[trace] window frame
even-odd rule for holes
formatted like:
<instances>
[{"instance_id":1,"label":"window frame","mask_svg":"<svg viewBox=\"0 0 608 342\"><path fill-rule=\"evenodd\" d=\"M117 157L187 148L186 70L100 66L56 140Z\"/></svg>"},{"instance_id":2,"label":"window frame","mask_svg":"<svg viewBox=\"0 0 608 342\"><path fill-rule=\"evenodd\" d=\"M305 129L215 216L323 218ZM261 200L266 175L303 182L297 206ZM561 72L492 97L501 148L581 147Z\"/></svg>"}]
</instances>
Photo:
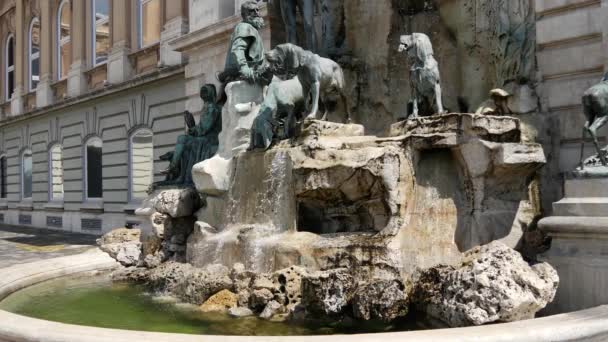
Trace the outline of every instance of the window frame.
<instances>
[{"instance_id":1,"label":"window frame","mask_svg":"<svg viewBox=\"0 0 608 342\"><path fill-rule=\"evenodd\" d=\"M95 141L99 141L101 144L101 151L102 149L101 158L101 164L100 166L103 170L103 140L97 136L87 138L83 146L84 152L83 150L84 159L83 157L84 162L83 173L83 189L84 201L90 202L93 201L99 201L103 200L103 175L101 180L102 184L101 189L101 197L89 197L89 192L88 185L89 187L88 176L88 162L89 164L88 148L89 144Z\"/></svg>"},{"instance_id":2,"label":"window frame","mask_svg":"<svg viewBox=\"0 0 608 342\"><path fill-rule=\"evenodd\" d=\"M7 161L8 163L8 158L6 153L1 153L0 156L0 201L5 201L8 197L8 177L7 173L8 167ZM2 161L4 158L4 166L6 167L2 167Z\"/></svg>"},{"instance_id":3,"label":"window frame","mask_svg":"<svg viewBox=\"0 0 608 342\"><path fill-rule=\"evenodd\" d=\"M10 33L7 37L5 41L4 48L4 61L5 59L4 68L4 85L5 101L11 101L12 97L12 93L14 90L15 74L13 74L13 91L9 93L9 75L11 72L15 73L15 38L13 33ZM13 47L13 65L9 67L9 43L12 41Z\"/></svg>"},{"instance_id":4,"label":"window frame","mask_svg":"<svg viewBox=\"0 0 608 342\"><path fill-rule=\"evenodd\" d=\"M61 56L62 46L71 42L72 25L72 21L70 17L70 27L68 37L63 39L61 37L61 28L62 10L65 5L71 6L71 0L62 0L58 7L56 18L57 25L56 26L56 47L57 49L56 54L57 76L57 80L62 80L67 79L68 75L62 76L64 70L62 70L62 60ZM71 14L71 7L70 9L70 16Z\"/></svg>"},{"instance_id":5,"label":"window frame","mask_svg":"<svg viewBox=\"0 0 608 342\"><path fill-rule=\"evenodd\" d=\"M134 198L133 193L133 138L137 136L138 133L142 132L146 132L150 134L152 138L152 156L150 174L152 184L154 181L154 144L153 137L154 139L154 134L152 130L148 128L139 128L131 133L129 137L128 152L128 196L129 202L138 201L144 200L140 198Z\"/></svg>"},{"instance_id":6,"label":"window frame","mask_svg":"<svg viewBox=\"0 0 608 342\"><path fill-rule=\"evenodd\" d=\"M33 196L33 154L31 148L28 148L24 149L20 156L21 156L21 168L20 172L21 178L21 189L20 193L22 202L23 201L31 201ZM30 197L26 197L25 194L25 157L27 153L31 159L32 165L32 171L31 169L32 175L31 193Z\"/></svg>"},{"instance_id":7,"label":"window frame","mask_svg":"<svg viewBox=\"0 0 608 342\"><path fill-rule=\"evenodd\" d=\"M144 49L148 47L152 46L160 42L160 34L159 39L144 46L143 37L143 8L145 4L155 1L161 1L159 0L137 0L137 45L139 49ZM162 5L162 1L161 3L158 5ZM162 26L160 31L162 32Z\"/></svg>"},{"instance_id":8,"label":"window frame","mask_svg":"<svg viewBox=\"0 0 608 342\"><path fill-rule=\"evenodd\" d=\"M99 0L91 0L91 16L92 34L91 45L92 65L95 67L100 65L107 64L108 58L102 62L97 63L96 45L97 39L97 30L98 22L96 18L96 2ZM101 25L107 22L109 26L109 30L111 31L111 22L110 17L111 13L108 13L108 18L100 21ZM111 8L110 0L106 0L108 1L108 12ZM111 52L111 51L108 51L108 55ZM111 50L111 45L109 49Z\"/></svg>"},{"instance_id":9,"label":"window frame","mask_svg":"<svg viewBox=\"0 0 608 342\"><path fill-rule=\"evenodd\" d=\"M28 65L28 89L30 92L36 90L37 86L34 89L32 78L33 77L32 72L32 68L33 60L36 59L38 60L38 69L40 74L40 46L37 53L35 54L32 53L32 31L35 23L38 23L39 27L39 31L41 31L40 21L38 17L34 17L31 21L29 26L28 33L27 57ZM40 82L40 79L37 81ZM41 34L41 32L38 33ZM37 76L40 77L40 75Z\"/></svg>"},{"instance_id":10,"label":"window frame","mask_svg":"<svg viewBox=\"0 0 608 342\"><path fill-rule=\"evenodd\" d=\"M49 186L48 187L49 191L48 192L48 198L50 202L62 202L65 196L65 192L64 179L62 181L62 193L61 197L54 197L53 182L53 178L54 176L52 171L53 169L53 163L52 165L53 160L52 158L53 150L58 146L61 150L61 162L62 178L64 174L63 161L63 146L59 143L55 143L49 148L48 153L48 182Z\"/></svg>"}]
</instances>

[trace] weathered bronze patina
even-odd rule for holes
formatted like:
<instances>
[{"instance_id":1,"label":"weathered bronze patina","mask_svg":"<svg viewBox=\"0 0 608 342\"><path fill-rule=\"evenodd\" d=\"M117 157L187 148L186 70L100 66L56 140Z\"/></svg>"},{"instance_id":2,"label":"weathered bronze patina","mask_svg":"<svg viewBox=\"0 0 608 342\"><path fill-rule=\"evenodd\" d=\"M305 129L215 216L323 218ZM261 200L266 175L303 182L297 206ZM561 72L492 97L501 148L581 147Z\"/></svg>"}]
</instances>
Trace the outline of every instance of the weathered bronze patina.
<instances>
[{"instance_id":1,"label":"weathered bronze patina","mask_svg":"<svg viewBox=\"0 0 608 342\"><path fill-rule=\"evenodd\" d=\"M224 71L218 77L220 81L224 84L234 81L245 80L251 83L265 85L269 84L272 77L265 69L264 64L264 54L265 52L262 39L259 30L264 27L264 19L261 17L259 7L256 1L246 1L241 8L242 22L236 25L231 37L226 58Z\"/></svg>"},{"instance_id":2,"label":"weathered bronze patina","mask_svg":"<svg viewBox=\"0 0 608 342\"><path fill-rule=\"evenodd\" d=\"M218 137L222 127L221 113L222 109L216 102L216 89L214 84L207 84L202 87L200 91L200 97L206 103L201 113L200 120L196 125L193 115L187 111L183 113L187 128L187 133L178 137L175 150L164 155L161 159L170 161L169 167L163 173L167 175L166 181L155 183L155 185L168 185L189 186L193 185L191 171L193 166L197 163L210 158L216 153L219 145Z\"/></svg>"}]
</instances>

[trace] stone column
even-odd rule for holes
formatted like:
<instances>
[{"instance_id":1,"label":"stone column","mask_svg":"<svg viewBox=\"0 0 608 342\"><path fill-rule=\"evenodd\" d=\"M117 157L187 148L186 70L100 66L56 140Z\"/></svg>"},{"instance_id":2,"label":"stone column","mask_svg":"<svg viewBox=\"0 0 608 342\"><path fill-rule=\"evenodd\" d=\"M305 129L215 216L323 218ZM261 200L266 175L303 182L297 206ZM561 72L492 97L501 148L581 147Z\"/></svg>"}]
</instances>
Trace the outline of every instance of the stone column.
<instances>
[{"instance_id":1,"label":"stone column","mask_svg":"<svg viewBox=\"0 0 608 342\"><path fill-rule=\"evenodd\" d=\"M168 0L163 3L164 9L164 24L160 39L160 64L163 66L179 65L183 63L184 59L181 53L175 51L169 46L168 42L187 33L189 28L188 23L188 5L185 0Z\"/></svg>"},{"instance_id":2,"label":"stone column","mask_svg":"<svg viewBox=\"0 0 608 342\"><path fill-rule=\"evenodd\" d=\"M38 108L47 106L52 104L54 99L51 87L52 79L52 31L52 22L51 5L49 1L40 1L41 19L41 29L40 33L41 37L40 64L40 79L36 91L36 105Z\"/></svg>"},{"instance_id":3,"label":"stone column","mask_svg":"<svg viewBox=\"0 0 608 342\"><path fill-rule=\"evenodd\" d=\"M16 1L16 6L15 21L16 25L15 32L16 43L15 68L15 87L11 101L11 114L14 116L22 114L24 110L24 102L23 98L24 92L24 86L25 54L25 31L26 31L24 23L24 1Z\"/></svg>"},{"instance_id":4,"label":"stone column","mask_svg":"<svg viewBox=\"0 0 608 342\"><path fill-rule=\"evenodd\" d=\"M87 67L86 52L86 1L72 1L72 28L71 32L72 52L72 63L68 75L68 96L73 97L79 96L87 91L88 86L86 78L84 73Z\"/></svg>"},{"instance_id":5,"label":"stone column","mask_svg":"<svg viewBox=\"0 0 608 342\"><path fill-rule=\"evenodd\" d=\"M128 56L131 51L131 1L117 0L112 0L111 18L112 46L108 61L108 82L112 84L120 83L129 79L133 73L133 69L130 63Z\"/></svg>"}]
</instances>

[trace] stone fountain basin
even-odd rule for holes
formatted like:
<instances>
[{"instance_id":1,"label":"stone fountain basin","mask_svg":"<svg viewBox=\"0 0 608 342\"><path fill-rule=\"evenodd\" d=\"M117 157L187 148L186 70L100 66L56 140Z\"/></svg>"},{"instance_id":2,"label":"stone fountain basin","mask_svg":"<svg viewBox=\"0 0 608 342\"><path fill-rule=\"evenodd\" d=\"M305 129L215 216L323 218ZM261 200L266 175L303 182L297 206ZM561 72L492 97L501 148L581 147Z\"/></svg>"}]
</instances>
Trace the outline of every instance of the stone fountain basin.
<instances>
[{"instance_id":1,"label":"stone fountain basin","mask_svg":"<svg viewBox=\"0 0 608 342\"><path fill-rule=\"evenodd\" d=\"M66 342L99 341L117 342L122 341L178 341L182 342L197 341L245 342L254 341L284 342L297 341L329 341L333 342L382 341L386 342L399 341L519 341L608 341L608 305L570 313L525 321L476 327L364 335L348 335L285 337L214 336L210 335L205 336L143 332L98 328L65 324L30 318L0 310L0 342L25 341L43 341ZM109 270L119 265L106 254L98 250L77 255L46 260L0 269L0 300L19 290L44 281L85 272Z\"/></svg>"}]
</instances>

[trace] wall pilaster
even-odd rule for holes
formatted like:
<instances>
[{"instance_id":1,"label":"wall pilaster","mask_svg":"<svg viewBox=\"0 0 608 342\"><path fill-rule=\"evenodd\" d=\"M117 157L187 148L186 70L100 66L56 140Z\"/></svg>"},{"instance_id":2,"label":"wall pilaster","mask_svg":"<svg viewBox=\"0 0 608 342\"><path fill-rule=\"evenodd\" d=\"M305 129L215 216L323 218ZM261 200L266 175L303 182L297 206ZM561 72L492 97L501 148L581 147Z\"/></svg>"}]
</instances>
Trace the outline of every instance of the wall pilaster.
<instances>
[{"instance_id":1,"label":"wall pilaster","mask_svg":"<svg viewBox=\"0 0 608 342\"><path fill-rule=\"evenodd\" d=\"M40 3L41 19L41 28L49 28L41 30L40 71L40 79L36 91L36 105L38 108L47 106L53 104L53 93L51 87L52 79L52 28L52 18L50 1L41 1Z\"/></svg>"},{"instance_id":2,"label":"wall pilaster","mask_svg":"<svg viewBox=\"0 0 608 342\"><path fill-rule=\"evenodd\" d=\"M163 27L160 38L160 64L164 66L179 65L183 63L184 59L181 53L175 51L169 46L168 42L187 33L188 33L188 5L185 0L176 0L172 1L164 1L164 20Z\"/></svg>"},{"instance_id":3,"label":"wall pilaster","mask_svg":"<svg viewBox=\"0 0 608 342\"><path fill-rule=\"evenodd\" d=\"M80 95L86 92L88 86L84 72L85 72L87 67L86 54L86 5L85 1L72 1L72 29L71 33L72 45L72 63L68 75L68 96L75 97Z\"/></svg>"},{"instance_id":4,"label":"wall pilaster","mask_svg":"<svg viewBox=\"0 0 608 342\"><path fill-rule=\"evenodd\" d=\"M24 84L25 50L25 40L24 7L25 6L24 1L16 1L15 26L16 51L15 66L15 89L12 96L11 103L11 114L14 116L22 114L24 110L24 101L23 97L24 93Z\"/></svg>"},{"instance_id":5,"label":"wall pilaster","mask_svg":"<svg viewBox=\"0 0 608 342\"><path fill-rule=\"evenodd\" d=\"M131 51L131 29L130 25L131 19L131 1L116 0L112 1L111 18L112 45L110 54L108 60L108 82L112 84L121 83L130 78L133 73L133 69L130 63L128 56Z\"/></svg>"}]
</instances>

